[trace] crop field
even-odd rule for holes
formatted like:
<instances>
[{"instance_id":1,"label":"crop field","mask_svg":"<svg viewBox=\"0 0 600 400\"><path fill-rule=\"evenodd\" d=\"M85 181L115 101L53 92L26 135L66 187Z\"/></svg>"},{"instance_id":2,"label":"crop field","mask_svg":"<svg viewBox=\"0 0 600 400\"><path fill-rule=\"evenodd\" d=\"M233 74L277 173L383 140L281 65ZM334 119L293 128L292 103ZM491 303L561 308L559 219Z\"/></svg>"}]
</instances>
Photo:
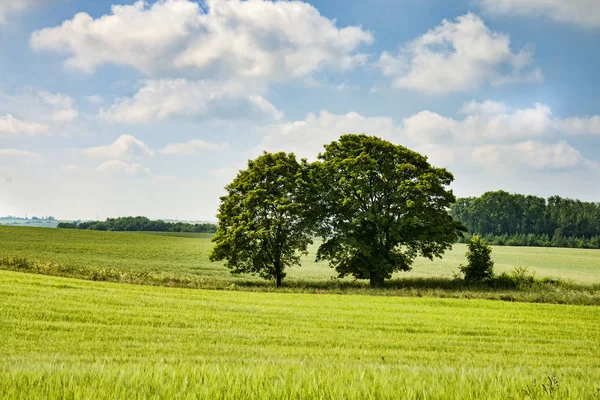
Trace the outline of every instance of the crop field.
<instances>
[{"instance_id":1,"label":"crop field","mask_svg":"<svg viewBox=\"0 0 600 400\"><path fill-rule=\"evenodd\" d=\"M47 229L0 226L0 257L9 256L50 261L72 266L189 274L215 279L231 281L252 279L252 277L233 277L221 263L212 263L207 259L212 246L210 234L183 233L150 234L59 229ZM600 250L495 246L492 255L496 264L496 272L509 271L515 266L526 266L539 277L553 277L586 284L600 283ZM463 244L458 244L442 258L433 260L417 259L411 272L398 273L394 277L451 277L461 263L466 263L464 255L467 247ZM302 266L289 269L286 280L327 281L336 275L325 263L314 263L314 254L317 246L313 244L310 255L303 258Z\"/></svg>"},{"instance_id":2,"label":"crop field","mask_svg":"<svg viewBox=\"0 0 600 400\"><path fill-rule=\"evenodd\" d=\"M600 395L600 307L445 299L196 290L127 285L0 271L0 398L28 399L35 398L189 398L350 399L354 398L393 399L479 399L598 399Z\"/></svg>"}]
</instances>

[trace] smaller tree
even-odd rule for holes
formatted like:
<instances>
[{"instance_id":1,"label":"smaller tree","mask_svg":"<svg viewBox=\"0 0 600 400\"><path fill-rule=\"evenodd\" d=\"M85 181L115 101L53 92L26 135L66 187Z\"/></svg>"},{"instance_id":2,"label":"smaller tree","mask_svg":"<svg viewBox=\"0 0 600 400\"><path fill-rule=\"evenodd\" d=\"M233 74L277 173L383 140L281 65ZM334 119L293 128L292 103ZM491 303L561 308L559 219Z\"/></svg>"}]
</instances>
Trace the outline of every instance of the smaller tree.
<instances>
[{"instance_id":1,"label":"smaller tree","mask_svg":"<svg viewBox=\"0 0 600 400\"><path fill-rule=\"evenodd\" d=\"M293 153L287 154L282 152L273 154L265 152L262 156L248 162L247 169L240 171L232 183L225 187L228 194L222 197L218 215L219 224L213 240L216 244L210 256L211 261L226 260L225 265L234 273L246 273L257 274L264 279L274 279L277 287L281 286L286 267L300 264L300 254L307 254L307 245L312 244L311 230L313 217L306 197L305 182L307 182L308 166L305 160L299 163Z\"/></svg>"},{"instance_id":2,"label":"smaller tree","mask_svg":"<svg viewBox=\"0 0 600 400\"><path fill-rule=\"evenodd\" d=\"M474 235L468 244L468 250L466 253L466 257L469 263L465 266L461 265L460 270L464 275L466 281L482 281L493 277L493 269L494 263L491 258L492 248L483 240L478 235Z\"/></svg>"}]
</instances>

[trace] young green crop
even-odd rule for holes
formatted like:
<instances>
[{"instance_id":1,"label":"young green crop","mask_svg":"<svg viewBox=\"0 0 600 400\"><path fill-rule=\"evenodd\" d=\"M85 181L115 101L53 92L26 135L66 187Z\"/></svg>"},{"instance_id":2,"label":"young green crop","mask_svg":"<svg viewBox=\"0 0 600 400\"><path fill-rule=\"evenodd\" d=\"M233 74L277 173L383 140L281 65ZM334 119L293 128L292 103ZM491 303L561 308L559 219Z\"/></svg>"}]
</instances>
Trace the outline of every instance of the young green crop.
<instances>
[{"instance_id":1,"label":"young green crop","mask_svg":"<svg viewBox=\"0 0 600 400\"><path fill-rule=\"evenodd\" d=\"M70 266L109 268L138 271L188 274L235 283L240 280L252 280L251 276L233 277L222 264L209 262L208 257L213 245L210 241L213 235L193 233L191 237L174 237L179 235L159 235L123 232L86 231L62 229L49 229L0 226L0 257L11 256L43 261L50 261ZM497 273L508 272L515 266L526 266L539 277L554 277L587 284L600 283L600 250L520 247L500 247L493 247L492 255ZM394 278L435 277L452 277L453 273L458 271L458 266L465 263L466 245L456 243L451 251L447 251L443 258L432 262L422 258L416 260L411 271L394 274ZM299 280L327 281L337 274L324 262L314 263L317 244L309 247L309 255L302 258L302 266L289 269L287 280L291 282Z\"/></svg>"},{"instance_id":2,"label":"young green crop","mask_svg":"<svg viewBox=\"0 0 600 400\"><path fill-rule=\"evenodd\" d=\"M597 399L600 382L600 307L587 307L466 300L211 291L159 288L93 282L0 271L0 398L23 399L93 398L97 399L166 398L363 399L431 399L523 399L527 390L535 398L549 398L543 388L550 377L558 382L555 399Z\"/></svg>"}]
</instances>

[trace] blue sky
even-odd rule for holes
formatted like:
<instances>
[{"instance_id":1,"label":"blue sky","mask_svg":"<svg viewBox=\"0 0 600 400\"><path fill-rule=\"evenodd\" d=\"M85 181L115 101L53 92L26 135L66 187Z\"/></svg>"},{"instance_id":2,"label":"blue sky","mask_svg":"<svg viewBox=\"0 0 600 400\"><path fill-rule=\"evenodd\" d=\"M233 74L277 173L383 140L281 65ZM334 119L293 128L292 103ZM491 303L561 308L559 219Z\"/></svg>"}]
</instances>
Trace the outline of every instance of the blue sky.
<instances>
[{"instance_id":1,"label":"blue sky","mask_svg":"<svg viewBox=\"0 0 600 400\"><path fill-rule=\"evenodd\" d=\"M290 151L313 160L324 145L345 133L370 133L425 153L433 164L447 168L455 174L454 192L461 197L498 189L546 196L553 195L599 201L600 189L600 3L594 0L481 0L447 1L388 0L356 1L169 0L140 2L120 0L0 0L0 215L51 215L66 219L140 215L159 218L214 220L219 197L236 172L262 151Z\"/></svg>"}]
</instances>

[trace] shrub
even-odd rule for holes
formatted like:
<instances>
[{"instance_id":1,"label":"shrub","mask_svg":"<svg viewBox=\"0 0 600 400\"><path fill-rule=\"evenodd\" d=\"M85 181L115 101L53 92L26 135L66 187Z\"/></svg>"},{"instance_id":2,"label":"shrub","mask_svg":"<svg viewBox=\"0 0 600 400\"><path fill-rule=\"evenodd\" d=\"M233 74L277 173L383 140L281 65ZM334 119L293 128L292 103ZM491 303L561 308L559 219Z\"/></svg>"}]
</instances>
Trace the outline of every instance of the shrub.
<instances>
[{"instance_id":1,"label":"shrub","mask_svg":"<svg viewBox=\"0 0 600 400\"><path fill-rule=\"evenodd\" d=\"M460 269L467 281L481 281L489 279L493 277L493 267L494 263L491 259L491 247L483 240L479 236L474 235L468 245L468 249L466 256L469 263L465 266L461 265Z\"/></svg>"},{"instance_id":2,"label":"shrub","mask_svg":"<svg viewBox=\"0 0 600 400\"><path fill-rule=\"evenodd\" d=\"M530 288L533 286L535 279L535 272L529 276L527 267L518 266L514 266L511 272L511 276L517 288Z\"/></svg>"}]
</instances>

